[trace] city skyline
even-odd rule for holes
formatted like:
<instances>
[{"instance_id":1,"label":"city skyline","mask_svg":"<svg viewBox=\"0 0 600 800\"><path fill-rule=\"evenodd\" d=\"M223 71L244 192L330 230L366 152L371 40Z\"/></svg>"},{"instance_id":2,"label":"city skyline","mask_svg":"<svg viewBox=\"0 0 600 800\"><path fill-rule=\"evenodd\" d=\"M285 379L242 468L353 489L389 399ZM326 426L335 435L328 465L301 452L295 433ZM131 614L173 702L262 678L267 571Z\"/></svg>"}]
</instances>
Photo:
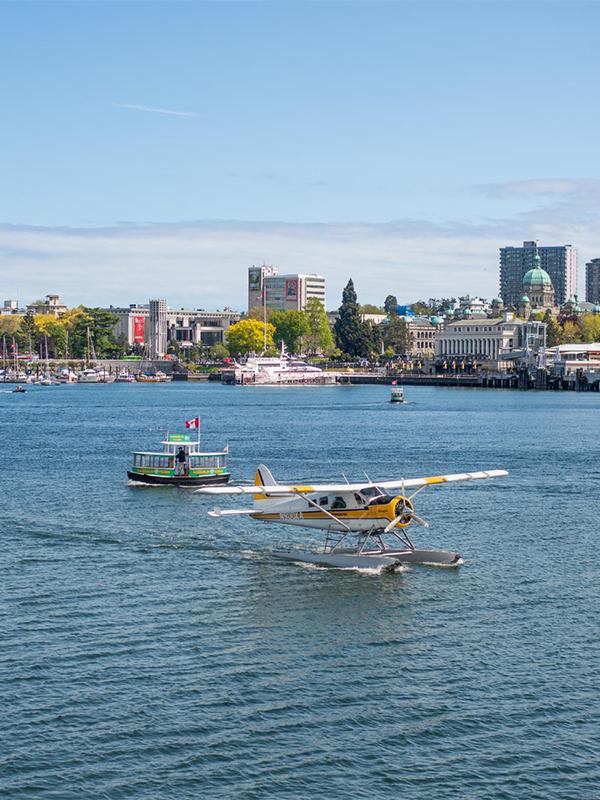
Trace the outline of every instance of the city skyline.
<instances>
[{"instance_id":1,"label":"city skyline","mask_svg":"<svg viewBox=\"0 0 600 800\"><path fill-rule=\"evenodd\" d=\"M470 292L492 297L498 293L498 248L533 238L551 246L571 242L579 252L578 284L583 296L585 263L600 255L600 177L593 135L600 113L595 104L595 38L600 8L587 3L118 3L10 3L2 3L0 63L5 79L0 155L4 191L0 194L0 285L4 294L28 300L43 286L72 302L125 303L139 294L170 297L183 306L192 295L208 307L245 306L244 272L251 263L275 263L284 272L315 272L327 276L329 306L334 306L348 277L353 277L361 301L380 303L383 286L404 299ZM577 41L577 58L570 57L563 43Z\"/></svg>"}]
</instances>

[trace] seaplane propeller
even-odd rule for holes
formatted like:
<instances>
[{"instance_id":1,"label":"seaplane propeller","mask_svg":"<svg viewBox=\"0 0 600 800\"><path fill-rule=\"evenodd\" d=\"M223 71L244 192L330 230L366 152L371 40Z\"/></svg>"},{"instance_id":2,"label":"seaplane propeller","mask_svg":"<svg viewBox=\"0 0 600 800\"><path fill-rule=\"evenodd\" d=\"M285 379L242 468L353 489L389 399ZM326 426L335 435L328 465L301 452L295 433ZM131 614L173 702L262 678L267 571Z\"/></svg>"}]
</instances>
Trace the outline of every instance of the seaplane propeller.
<instances>
[{"instance_id":1,"label":"seaplane propeller","mask_svg":"<svg viewBox=\"0 0 600 800\"><path fill-rule=\"evenodd\" d=\"M401 497L396 505L395 510L397 516L384 528L384 533L387 533L394 529L399 523L406 525L413 521L425 528L429 528L429 523L421 517L415 513L412 502L412 498L424 487L421 487L407 498L404 491L404 480L402 480L401 489Z\"/></svg>"}]
</instances>

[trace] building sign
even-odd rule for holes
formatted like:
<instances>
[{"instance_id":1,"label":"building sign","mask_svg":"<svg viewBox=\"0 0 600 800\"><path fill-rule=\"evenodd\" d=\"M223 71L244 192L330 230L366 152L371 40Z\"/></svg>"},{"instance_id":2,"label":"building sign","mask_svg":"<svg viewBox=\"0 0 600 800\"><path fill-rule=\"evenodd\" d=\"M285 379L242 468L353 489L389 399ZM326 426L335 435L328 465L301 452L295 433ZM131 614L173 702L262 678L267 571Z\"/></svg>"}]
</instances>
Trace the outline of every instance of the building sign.
<instances>
[{"instance_id":1,"label":"building sign","mask_svg":"<svg viewBox=\"0 0 600 800\"><path fill-rule=\"evenodd\" d=\"M144 343L145 337L145 320L144 316L133 316L133 339L134 343Z\"/></svg>"},{"instance_id":2,"label":"building sign","mask_svg":"<svg viewBox=\"0 0 600 800\"><path fill-rule=\"evenodd\" d=\"M298 300L298 279L291 279L285 281L285 296L286 300Z\"/></svg>"},{"instance_id":3,"label":"building sign","mask_svg":"<svg viewBox=\"0 0 600 800\"><path fill-rule=\"evenodd\" d=\"M250 291L261 291L261 268L250 268L248 272L248 287Z\"/></svg>"}]
</instances>

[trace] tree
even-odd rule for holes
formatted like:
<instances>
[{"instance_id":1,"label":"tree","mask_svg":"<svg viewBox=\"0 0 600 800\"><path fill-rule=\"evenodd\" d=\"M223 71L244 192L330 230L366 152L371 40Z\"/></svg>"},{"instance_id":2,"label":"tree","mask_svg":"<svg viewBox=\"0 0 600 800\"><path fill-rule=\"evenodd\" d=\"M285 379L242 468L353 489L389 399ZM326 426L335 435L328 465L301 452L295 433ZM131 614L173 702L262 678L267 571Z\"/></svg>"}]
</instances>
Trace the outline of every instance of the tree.
<instances>
[{"instance_id":1,"label":"tree","mask_svg":"<svg viewBox=\"0 0 600 800\"><path fill-rule=\"evenodd\" d=\"M430 315L434 313L436 309L431 307L429 304L424 301L418 301L418 302L411 304L410 308L415 315Z\"/></svg>"},{"instance_id":2,"label":"tree","mask_svg":"<svg viewBox=\"0 0 600 800\"><path fill-rule=\"evenodd\" d=\"M301 338L308 333L309 329L307 318L304 311L290 310L288 311L272 311L269 320L275 328L274 337L275 344L279 347L283 341L289 353L297 353L301 348Z\"/></svg>"},{"instance_id":3,"label":"tree","mask_svg":"<svg viewBox=\"0 0 600 800\"><path fill-rule=\"evenodd\" d=\"M581 341L581 331L578 325L574 322L570 320L566 320L562 326L562 330L561 343L569 344L570 343L576 343Z\"/></svg>"},{"instance_id":4,"label":"tree","mask_svg":"<svg viewBox=\"0 0 600 800\"><path fill-rule=\"evenodd\" d=\"M600 341L600 315L596 314L586 313L580 319L579 325L581 329L582 341L588 343Z\"/></svg>"},{"instance_id":5,"label":"tree","mask_svg":"<svg viewBox=\"0 0 600 800\"><path fill-rule=\"evenodd\" d=\"M364 304L360 306L360 312L363 314L383 314L384 310L380 307L373 304Z\"/></svg>"},{"instance_id":6,"label":"tree","mask_svg":"<svg viewBox=\"0 0 600 800\"><path fill-rule=\"evenodd\" d=\"M259 352L264 349L264 326L262 322L252 319L246 319L234 324L230 326L227 332L227 343L230 351L239 354L246 354L252 351ZM275 331L275 327L270 323L266 323L266 341L267 349L273 346L273 335Z\"/></svg>"},{"instance_id":7,"label":"tree","mask_svg":"<svg viewBox=\"0 0 600 800\"><path fill-rule=\"evenodd\" d=\"M562 330L560 326L553 317L550 311L547 310L542 321L546 324L546 342L548 347L553 347L561 343Z\"/></svg>"},{"instance_id":8,"label":"tree","mask_svg":"<svg viewBox=\"0 0 600 800\"><path fill-rule=\"evenodd\" d=\"M229 351L225 345L220 343L215 343L210 347L209 354L212 359L217 360L222 360L226 358L230 355Z\"/></svg>"},{"instance_id":9,"label":"tree","mask_svg":"<svg viewBox=\"0 0 600 800\"><path fill-rule=\"evenodd\" d=\"M385 312L389 315L397 313L397 309L398 303L396 296L388 295L385 300L384 304L384 308Z\"/></svg>"},{"instance_id":10,"label":"tree","mask_svg":"<svg viewBox=\"0 0 600 800\"><path fill-rule=\"evenodd\" d=\"M68 319L69 327L69 353L78 358L87 358L88 350L88 330L89 334L90 347L98 358L116 358L121 356L124 351L122 347L115 338L115 327L118 322L118 316L109 311L98 308L81 307Z\"/></svg>"},{"instance_id":11,"label":"tree","mask_svg":"<svg viewBox=\"0 0 600 800\"><path fill-rule=\"evenodd\" d=\"M335 347L332 333L324 306L318 298L313 297L308 300L306 306L306 315L308 330L305 336L305 340L307 351L312 354L319 353L323 353L329 355Z\"/></svg>"},{"instance_id":12,"label":"tree","mask_svg":"<svg viewBox=\"0 0 600 800\"><path fill-rule=\"evenodd\" d=\"M413 341L413 337L405 319L393 314L387 323L384 330L383 339L385 346L393 349L396 354L408 353L411 349Z\"/></svg>"},{"instance_id":13,"label":"tree","mask_svg":"<svg viewBox=\"0 0 600 800\"><path fill-rule=\"evenodd\" d=\"M339 309L339 316L335 323L334 327L336 342L341 351L351 356L360 355L357 351L361 334L361 324L359 308L357 301L357 297L352 279L350 279L343 291L342 299L342 303Z\"/></svg>"}]
</instances>

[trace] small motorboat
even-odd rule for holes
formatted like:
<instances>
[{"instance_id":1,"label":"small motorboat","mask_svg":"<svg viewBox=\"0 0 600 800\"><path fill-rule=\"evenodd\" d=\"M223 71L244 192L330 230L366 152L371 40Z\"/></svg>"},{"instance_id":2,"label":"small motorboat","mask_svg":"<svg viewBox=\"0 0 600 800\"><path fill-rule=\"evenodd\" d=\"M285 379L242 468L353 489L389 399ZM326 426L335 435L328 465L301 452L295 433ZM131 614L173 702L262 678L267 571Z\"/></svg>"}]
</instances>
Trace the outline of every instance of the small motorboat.
<instances>
[{"instance_id":1,"label":"small motorboat","mask_svg":"<svg viewBox=\"0 0 600 800\"><path fill-rule=\"evenodd\" d=\"M404 396L404 390L402 386L393 385L391 392L390 402L395 403L403 403L405 399Z\"/></svg>"},{"instance_id":2,"label":"small motorboat","mask_svg":"<svg viewBox=\"0 0 600 800\"><path fill-rule=\"evenodd\" d=\"M27 390L23 387L19 385L18 385L12 390L14 394L15 393L25 393Z\"/></svg>"}]
</instances>

